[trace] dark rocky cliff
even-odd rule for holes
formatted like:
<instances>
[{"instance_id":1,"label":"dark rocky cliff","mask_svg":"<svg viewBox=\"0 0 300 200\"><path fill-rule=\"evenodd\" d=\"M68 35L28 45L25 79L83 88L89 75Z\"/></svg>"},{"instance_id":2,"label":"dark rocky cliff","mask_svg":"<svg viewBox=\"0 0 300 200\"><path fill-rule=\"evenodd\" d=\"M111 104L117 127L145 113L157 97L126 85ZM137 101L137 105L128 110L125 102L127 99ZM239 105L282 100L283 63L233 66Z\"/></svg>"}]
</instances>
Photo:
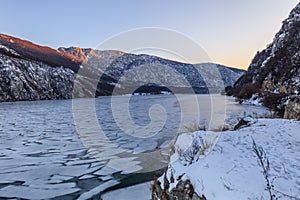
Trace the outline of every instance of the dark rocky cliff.
<instances>
[{"instance_id":1,"label":"dark rocky cliff","mask_svg":"<svg viewBox=\"0 0 300 200\"><path fill-rule=\"evenodd\" d=\"M276 35L273 41L266 49L261 52L258 52L252 61L247 72L235 83L233 90L228 90L229 93L232 93L241 100L246 99L253 98L254 95L262 99L262 104L279 111L282 115L290 95L300 95L300 2L291 12L288 18L284 20L281 29Z\"/></svg>"}]
</instances>

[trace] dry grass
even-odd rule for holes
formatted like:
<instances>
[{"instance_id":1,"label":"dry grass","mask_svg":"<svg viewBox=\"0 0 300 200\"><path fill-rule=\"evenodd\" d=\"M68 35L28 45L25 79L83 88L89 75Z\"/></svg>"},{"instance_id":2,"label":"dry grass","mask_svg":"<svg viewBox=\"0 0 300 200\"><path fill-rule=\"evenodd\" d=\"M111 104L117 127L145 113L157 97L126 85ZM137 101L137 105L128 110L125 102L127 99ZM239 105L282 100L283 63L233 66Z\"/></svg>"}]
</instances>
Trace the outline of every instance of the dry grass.
<instances>
[{"instance_id":1,"label":"dry grass","mask_svg":"<svg viewBox=\"0 0 300 200\"><path fill-rule=\"evenodd\" d=\"M201 143L201 148L200 146L199 154L203 156L212 149L213 145L214 144L210 141L203 140Z\"/></svg>"},{"instance_id":2,"label":"dry grass","mask_svg":"<svg viewBox=\"0 0 300 200\"><path fill-rule=\"evenodd\" d=\"M222 124L224 125L219 125L221 126L211 128L210 131L215 132L221 132L225 131L232 130L232 126L231 128L228 124Z\"/></svg>"},{"instance_id":3,"label":"dry grass","mask_svg":"<svg viewBox=\"0 0 300 200\"><path fill-rule=\"evenodd\" d=\"M198 131L206 131L206 126L204 125L200 126L198 123L194 122L188 125L184 126L185 130L192 133Z\"/></svg>"}]
</instances>

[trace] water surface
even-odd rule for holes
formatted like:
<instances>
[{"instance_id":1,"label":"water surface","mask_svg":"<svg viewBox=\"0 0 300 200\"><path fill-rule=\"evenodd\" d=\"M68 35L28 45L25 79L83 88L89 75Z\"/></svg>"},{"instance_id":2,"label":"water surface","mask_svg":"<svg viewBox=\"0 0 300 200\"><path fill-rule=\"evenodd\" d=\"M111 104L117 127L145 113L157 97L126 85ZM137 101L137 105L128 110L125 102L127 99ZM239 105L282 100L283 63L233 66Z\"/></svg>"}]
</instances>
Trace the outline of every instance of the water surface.
<instances>
[{"instance_id":1,"label":"water surface","mask_svg":"<svg viewBox=\"0 0 300 200\"><path fill-rule=\"evenodd\" d=\"M178 132L184 131L184 126L193 123L205 123L217 126L223 123L224 119L231 123L237 120L236 116L251 108L252 112L258 112L261 108L239 105L230 98L222 96L197 95L196 99L191 95L157 95L153 96L121 96L112 98L108 97L102 97L95 99L86 99L25 102L0 103L0 198L46 199L84 199L97 196L106 189L119 184L124 186L149 179L149 173L167 165L167 152L159 150L167 147ZM91 113L94 113L98 128L94 124L95 120L91 119ZM90 105L94 105L93 112L89 111ZM135 176L135 172L144 173L144 177L139 174ZM98 137L100 130L103 136Z\"/></svg>"}]
</instances>

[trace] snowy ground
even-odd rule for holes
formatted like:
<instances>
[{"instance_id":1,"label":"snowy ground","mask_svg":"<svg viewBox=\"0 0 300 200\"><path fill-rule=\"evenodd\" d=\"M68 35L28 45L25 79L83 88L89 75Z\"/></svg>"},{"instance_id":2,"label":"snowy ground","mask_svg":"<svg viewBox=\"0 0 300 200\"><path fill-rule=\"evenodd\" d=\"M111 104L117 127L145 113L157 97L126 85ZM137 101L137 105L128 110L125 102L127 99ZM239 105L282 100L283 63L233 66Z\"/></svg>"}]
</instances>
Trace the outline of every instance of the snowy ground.
<instances>
[{"instance_id":1,"label":"snowy ground","mask_svg":"<svg viewBox=\"0 0 300 200\"><path fill-rule=\"evenodd\" d=\"M266 184L261 168L257 162L257 158L253 151L253 146L252 137L258 146L262 146L265 151L270 163L270 171L269 178L274 186L274 189L281 192L272 191L280 199L300 199L300 122L298 121L279 119L259 119L256 123L248 127L235 131L227 131L222 133L212 151L205 156L189 165L184 166L184 162L177 159L175 162L171 163L168 173L174 172L176 178L185 173L183 179L190 179L195 187L198 194L204 194L208 200L245 199L270 199L268 192L265 190ZM197 139L204 134L203 130L192 134L186 134L179 138L177 142L177 147L187 146L187 143L191 143L193 137ZM296 198L290 198L282 194L283 193Z\"/></svg>"}]
</instances>

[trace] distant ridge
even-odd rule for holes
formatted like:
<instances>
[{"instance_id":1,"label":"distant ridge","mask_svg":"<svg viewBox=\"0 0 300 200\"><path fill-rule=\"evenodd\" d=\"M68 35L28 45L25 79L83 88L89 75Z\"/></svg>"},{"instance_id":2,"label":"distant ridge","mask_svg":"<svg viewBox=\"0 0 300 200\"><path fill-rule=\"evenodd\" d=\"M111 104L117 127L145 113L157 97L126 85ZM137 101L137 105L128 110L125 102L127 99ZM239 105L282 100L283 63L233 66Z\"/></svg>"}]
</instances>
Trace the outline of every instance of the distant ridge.
<instances>
[{"instance_id":1,"label":"distant ridge","mask_svg":"<svg viewBox=\"0 0 300 200\"><path fill-rule=\"evenodd\" d=\"M91 97L107 95L118 95L134 93L142 93L159 94L167 92L182 93L195 93L199 94L216 93L222 92L223 88L233 84L245 71L211 63L191 64L183 63L145 54L138 55L112 50L99 50L90 48L70 47L69 48L61 47L57 50L44 46L37 45L31 42L7 35L0 34L0 101L18 101L54 99L67 99L77 97ZM124 75L128 75L127 80L123 80Z\"/></svg>"}]
</instances>

